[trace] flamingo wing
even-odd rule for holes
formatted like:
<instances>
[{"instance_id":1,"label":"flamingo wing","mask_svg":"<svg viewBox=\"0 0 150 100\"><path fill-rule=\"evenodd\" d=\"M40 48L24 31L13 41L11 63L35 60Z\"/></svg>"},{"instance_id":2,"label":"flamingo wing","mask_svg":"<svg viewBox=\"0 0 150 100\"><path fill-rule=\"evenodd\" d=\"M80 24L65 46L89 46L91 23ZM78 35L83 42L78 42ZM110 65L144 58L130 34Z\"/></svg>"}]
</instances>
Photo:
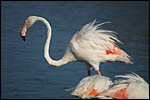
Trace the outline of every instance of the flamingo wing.
<instances>
[{"instance_id":1,"label":"flamingo wing","mask_svg":"<svg viewBox=\"0 0 150 100\"><path fill-rule=\"evenodd\" d=\"M115 77L121 77L126 79L117 81L115 82L119 84L124 83L128 83L128 86L126 88L127 91L125 92L128 94L128 98L132 98L130 99L135 98L142 98L140 99L145 98L149 98L149 84L141 77L137 74L135 73L131 73L133 74L119 75Z\"/></svg>"},{"instance_id":2,"label":"flamingo wing","mask_svg":"<svg viewBox=\"0 0 150 100\"><path fill-rule=\"evenodd\" d=\"M117 33L116 32L108 30L99 29L97 29L101 27L100 26L104 25L102 24L111 23L109 22L105 22L100 24L94 25L96 21L95 19L94 21L88 24L85 25L85 27L84 25L80 31L76 33L76 35L74 39L75 40L79 42L88 41L86 42L90 43L89 45L90 47L88 49L90 48L93 49L97 50L95 49L101 50L101 49L105 50L107 49L111 51L113 51L113 46L116 45L115 42L116 41L120 43L123 43L119 40L118 40L117 36L113 33ZM87 48L86 45L85 48Z\"/></svg>"},{"instance_id":3,"label":"flamingo wing","mask_svg":"<svg viewBox=\"0 0 150 100\"><path fill-rule=\"evenodd\" d=\"M79 96L81 98L90 98L94 97L100 93L102 91L109 88L112 84L113 84L110 78L104 76L92 75L94 76L89 76L82 79L74 90L73 89L72 95L77 96Z\"/></svg>"},{"instance_id":4,"label":"flamingo wing","mask_svg":"<svg viewBox=\"0 0 150 100\"><path fill-rule=\"evenodd\" d=\"M97 62L106 55L110 54L121 55L127 57L127 58L130 57L129 55L119 48L116 44L118 41L118 43L122 43L117 37L114 33L116 33L116 32L108 30L100 29L100 25L101 26L104 24L109 23L111 22L105 22L100 24L94 25L96 21L95 19L93 22L89 23L82 27L82 29L74 35L71 41L71 42L74 46L75 50L76 48L77 55L78 55L82 56L79 58L86 58L88 57L83 57L87 55L91 58L90 60L92 61L93 59L97 60ZM128 62L130 62L128 58L127 61Z\"/></svg>"},{"instance_id":5,"label":"flamingo wing","mask_svg":"<svg viewBox=\"0 0 150 100\"><path fill-rule=\"evenodd\" d=\"M106 90L99 94L101 95L98 96L109 96L114 98L123 99L148 99L149 97L149 85L143 78L138 75L134 73L132 74L118 75L114 77L120 77L125 79L122 79L116 80L112 83L114 83L113 87Z\"/></svg>"}]
</instances>

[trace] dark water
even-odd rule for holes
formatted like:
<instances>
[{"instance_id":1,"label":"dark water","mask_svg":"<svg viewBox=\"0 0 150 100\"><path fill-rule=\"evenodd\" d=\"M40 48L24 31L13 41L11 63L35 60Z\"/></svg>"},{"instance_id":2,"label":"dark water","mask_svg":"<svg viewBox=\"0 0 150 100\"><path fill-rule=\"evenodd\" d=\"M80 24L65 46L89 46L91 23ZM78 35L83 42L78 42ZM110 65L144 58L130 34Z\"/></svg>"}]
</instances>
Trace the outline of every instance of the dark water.
<instances>
[{"instance_id":1,"label":"dark water","mask_svg":"<svg viewBox=\"0 0 150 100\"><path fill-rule=\"evenodd\" d=\"M1 94L2 98L25 98L23 99L32 98L77 98L70 95L71 91L66 91L64 90L76 86L79 81L87 75L87 71L85 65L82 63L76 62L67 64L57 68L48 64L45 60L43 56L44 55L43 50L46 37L46 28L42 22L37 22L33 27L28 30L26 42L22 40L19 34L19 30L23 23L26 18L31 15L42 16L46 18L51 23L52 27L52 40L51 44L50 53L53 59L59 59L62 57L69 42L74 33L79 30L84 25L95 19L99 22L111 21L113 24L108 24L103 26L104 29L110 29L119 33L118 37L124 44L119 46L132 56L134 64L133 65L123 64L125 63L111 62L105 63L100 66L100 69L103 75L113 78L114 75L123 74L130 72L134 72L138 74L144 78L149 83L149 2L142 1L134 2L128 1L130 2L103 2L96 1L94 2L69 1L67 2L61 1L53 2L55 1L47 2L29 2L21 1L13 2L7 1L1 3L2 12L1 19L1 63ZM93 69L92 74L97 74Z\"/></svg>"}]
</instances>

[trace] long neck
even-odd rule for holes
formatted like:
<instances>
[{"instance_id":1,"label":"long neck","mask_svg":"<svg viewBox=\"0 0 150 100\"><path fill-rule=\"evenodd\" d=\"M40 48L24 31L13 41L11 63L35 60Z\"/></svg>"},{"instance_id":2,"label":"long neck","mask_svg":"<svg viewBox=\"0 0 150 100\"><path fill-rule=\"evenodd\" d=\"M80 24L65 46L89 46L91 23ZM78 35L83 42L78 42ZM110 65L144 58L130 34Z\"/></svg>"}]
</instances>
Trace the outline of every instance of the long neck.
<instances>
[{"instance_id":1,"label":"long neck","mask_svg":"<svg viewBox=\"0 0 150 100\"><path fill-rule=\"evenodd\" d=\"M47 20L41 17L39 17L36 19L41 21L46 25L47 29L47 39L45 45L44 52L44 56L47 61L50 65L59 66L63 65L69 62L66 58L68 58L64 56L63 58L57 61L56 61L52 59L51 58L49 55L49 49L51 37L51 27Z\"/></svg>"}]
</instances>

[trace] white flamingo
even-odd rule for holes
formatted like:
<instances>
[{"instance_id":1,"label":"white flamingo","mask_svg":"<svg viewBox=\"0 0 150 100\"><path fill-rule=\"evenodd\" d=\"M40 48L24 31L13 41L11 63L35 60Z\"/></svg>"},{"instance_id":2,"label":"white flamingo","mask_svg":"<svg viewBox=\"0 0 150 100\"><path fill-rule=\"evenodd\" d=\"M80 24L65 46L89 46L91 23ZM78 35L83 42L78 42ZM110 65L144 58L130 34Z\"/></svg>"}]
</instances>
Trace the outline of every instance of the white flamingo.
<instances>
[{"instance_id":1,"label":"white flamingo","mask_svg":"<svg viewBox=\"0 0 150 100\"><path fill-rule=\"evenodd\" d=\"M90 75L90 69L93 67L98 74L98 75L102 75L101 74L99 70L99 64L108 61L119 61L127 63L132 63L129 58L130 58L130 56L118 47L115 45L115 41L119 42L121 43L113 33L115 33L115 32L108 30L98 29L98 27L106 23L110 23L108 22L102 23L97 25L93 25L95 24L95 20L92 22L83 26L81 30L75 34L70 42L64 55L61 60L56 61L52 59L51 58L49 55L49 48L51 37L51 30L52 30L50 25L46 19L41 17L35 16L29 16L25 21L24 25L21 30L21 35L24 41L25 41L25 37L27 29L28 28L32 26L36 21L41 21L46 25L47 29L47 38L44 51L44 56L47 61L50 65L59 66L69 63L69 62L78 61L84 62L87 66L88 71L88 75Z\"/></svg>"},{"instance_id":2,"label":"white flamingo","mask_svg":"<svg viewBox=\"0 0 150 100\"><path fill-rule=\"evenodd\" d=\"M114 86L106 90L99 94L99 96L107 96L118 99L149 99L149 85L143 78L138 75L134 73L133 74L119 75L114 77L120 77L125 79L120 79L115 81L114 84Z\"/></svg>"},{"instance_id":3,"label":"white flamingo","mask_svg":"<svg viewBox=\"0 0 150 100\"><path fill-rule=\"evenodd\" d=\"M82 79L75 88L72 88L69 90L73 89L72 93L71 94L71 95L80 97L80 98L84 99L97 98L102 98L100 99L104 98L103 99L107 98L107 99L110 97L102 96L98 96L100 93L110 88L113 84L112 80L110 78L103 76L95 75L91 75L93 76L89 76Z\"/></svg>"},{"instance_id":4,"label":"white flamingo","mask_svg":"<svg viewBox=\"0 0 150 100\"><path fill-rule=\"evenodd\" d=\"M114 99L112 98L119 99L149 99L149 85L143 78L138 75L134 73L132 74L118 75L114 77L119 77L122 79L118 79L113 82L112 81L110 78L103 76L99 77L98 75L89 76L82 79L76 87L71 94L74 96L77 96L83 99L95 98L102 99Z\"/></svg>"}]
</instances>

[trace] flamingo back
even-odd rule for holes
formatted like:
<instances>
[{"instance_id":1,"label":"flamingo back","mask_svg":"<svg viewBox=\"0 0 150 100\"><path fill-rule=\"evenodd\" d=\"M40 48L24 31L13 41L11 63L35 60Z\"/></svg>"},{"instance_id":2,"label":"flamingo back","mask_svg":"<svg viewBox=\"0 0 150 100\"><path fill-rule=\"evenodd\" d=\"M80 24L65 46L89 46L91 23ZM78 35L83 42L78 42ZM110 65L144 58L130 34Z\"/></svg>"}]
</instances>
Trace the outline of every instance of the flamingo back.
<instances>
[{"instance_id":1,"label":"flamingo back","mask_svg":"<svg viewBox=\"0 0 150 100\"><path fill-rule=\"evenodd\" d=\"M71 95L78 96L81 98L89 98L94 97L100 93L101 92L107 89L113 84L110 78L104 76L92 75L94 76L90 76L86 77L79 82L79 83L72 93L73 94Z\"/></svg>"},{"instance_id":2,"label":"flamingo back","mask_svg":"<svg viewBox=\"0 0 150 100\"><path fill-rule=\"evenodd\" d=\"M81 28L81 30L74 35L71 41L71 43L74 49L73 50L77 56L81 56L78 58L85 60L89 62L91 61L96 62L114 61L120 61L128 63L131 63L130 58L130 56L125 52L118 47L116 43L122 43L117 37L114 31L101 29L101 26L104 24L109 23L111 22L105 22L100 24L94 25L96 21L95 19L93 22L87 24Z\"/></svg>"},{"instance_id":3,"label":"flamingo back","mask_svg":"<svg viewBox=\"0 0 150 100\"><path fill-rule=\"evenodd\" d=\"M116 80L113 82L115 84L111 87L113 88L110 88L104 91L99 95L104 96L109 96L114 98L123 99L148 99L149 97L149 84L142 78L138 75L134 73L132 74L120 75L114 76L117 77L121 77L126 79L122 79Z\"/></svg>"}]
</instances>

